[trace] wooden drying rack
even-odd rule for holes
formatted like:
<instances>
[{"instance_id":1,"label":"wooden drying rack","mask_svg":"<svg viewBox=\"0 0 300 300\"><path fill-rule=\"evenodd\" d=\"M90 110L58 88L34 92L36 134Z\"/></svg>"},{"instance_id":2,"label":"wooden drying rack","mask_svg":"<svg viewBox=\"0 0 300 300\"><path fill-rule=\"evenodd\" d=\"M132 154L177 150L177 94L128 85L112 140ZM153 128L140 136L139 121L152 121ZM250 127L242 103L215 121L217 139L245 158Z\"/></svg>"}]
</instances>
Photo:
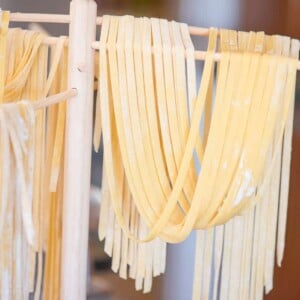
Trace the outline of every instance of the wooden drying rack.
<instances>
[{"instance_id":1,"label":"wooden drying rack","mask_svg":"<svg viewBox=\"0 0 300 300\"><path fill-rule=\"evenodd\" d=\"M70 15L48 14L16 13L10 13L10 22L62 23L69 24L69 37L66 42L69 48L69 74L68 83L69 89L65 92L37 101L34 108L38 109L65 99L73 99L67 104L64 179L64 200L62 246L62 272L60 300L75 300L86 299L87 256L88 242L89 197L90 181L90 176L83 176L83 174L90 174L91 166L92 132L93 110L94 64L94 52L99 46L95 40L96 30L96 25L101 25L102 18L97 16L97 4L92 0L73 0L70 4ZM189 26L190 35L208 36L209 29ZM195 51L195 59L205 60L206 51ZM50 44L56 44L57 37L47 37L43 43ZM215 53L215 60L220 60L220 53ZM298 71L300 68L300 62L298 62Z\"/></svg>"}]
</instances>

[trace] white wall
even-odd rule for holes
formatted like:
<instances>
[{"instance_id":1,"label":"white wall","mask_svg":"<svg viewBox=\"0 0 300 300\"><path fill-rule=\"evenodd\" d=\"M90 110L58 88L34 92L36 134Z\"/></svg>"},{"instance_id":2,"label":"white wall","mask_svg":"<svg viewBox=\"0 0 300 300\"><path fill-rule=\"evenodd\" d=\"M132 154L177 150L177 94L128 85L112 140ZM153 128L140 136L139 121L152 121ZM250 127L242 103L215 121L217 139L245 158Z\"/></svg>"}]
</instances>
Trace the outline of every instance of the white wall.
<instances>
[{"instance_id":1,"label":"white wall","mask_svg":"<svg viewBox=\"0 0 300 300\"><path fill-rule=\"evenodd\" d=\"M189 23L189 24L198 26L209 27L235 28L239 25L240 0L179 0L179 10L178 17L180 21Z\"/></svg>"}]
</instances>

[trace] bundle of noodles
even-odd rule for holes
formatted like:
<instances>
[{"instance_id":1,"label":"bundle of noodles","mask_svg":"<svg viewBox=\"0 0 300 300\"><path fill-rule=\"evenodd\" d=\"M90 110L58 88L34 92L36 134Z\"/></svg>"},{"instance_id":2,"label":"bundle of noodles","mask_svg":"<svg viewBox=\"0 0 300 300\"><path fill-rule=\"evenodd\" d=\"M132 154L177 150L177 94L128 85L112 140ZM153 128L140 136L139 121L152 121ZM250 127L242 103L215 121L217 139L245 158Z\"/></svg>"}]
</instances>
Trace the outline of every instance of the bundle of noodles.
<instances>
[{"instance_id":1,"label":"bundle of noodles","mask_svg":"<svg viewBox=\"0 0 300 300\"><path fill-rule=\"evenodd\" d=\"M34 243L28 247L27 254L23 259L29 260L28 273L23 279L24 285L28 287L28 292L34 292L35 299L39 299L42 285L44 288L43 299L53 299L58 297L60 280L61 224L61 215L63 199L62 195L63 179L63 155L65 111L65 103L61 103L48 109L42 109L35 112L34 151L32 194L30 205L35 233ZM6 30L5 37L2 33L4 31L3 24L7 24L2 19L2 24L0 46L5 63L0 65L3 82L1 99L2 103L8 102L15 103L22 99L28 99L32 101L57 93L66 89L67 83L67 51L64 46L65 38L61 37L51 49L43 43L45 35L37 32L22 30L17 28ZM6 276L0 268L0 277ZM6 12L1 17L9 16ZM0 247L5 247L1 242ZM44 283L41 282L44 277Z\"/></svg>"},{"instance_id":2,"label":"bundle of noodles","mask_svg":"<svg viewBox=\"0 0 300 300\"><path fill-rule=\"evenodd\" d=\"M274 127L267 132L267 122L263 129L265 134L261 142L268 138L268 133L271 138L263 154L263 176L255 188L255 193L252 197L254 203L258 202L256 206L250 205L243 215L235 217L227 223L208 230L198 231L196 250L193 299L263 299L263 289L268 293L273 287L273 274L277 233L277 258L279 266L282 258L284 241L285 221L281 221L286 215L291 142L293 113L293 95L296 71L295 62L298 56L299 48L299 42L286 37L276 36L266 36L262 33L250 33L225 31L221 33L221 51L235 51L244 55L255 52L249 62L244 57L233 80L243 92L248 88L251 93L249 97L234 91L231 100L231 120L235 109L240 111L242 106L236 99L248 99L254 106L256 101L260 101L260 109L265 109L265 113L272 112L273 116ZM243 182L236 179L235 183L240 185L234 201L237 206L249 192L250 176L253 169L249 169L244 175ZM232 166L228 159L232 158L233 152L219 165L226 170ZM248 142L249 148L258 147L248 135L244 137L245 141L244 150ZM241 153L238 169L243 168L245 154ZM224 156L227 144L236 142L227 138L223 151ZM250 122L248 126L257 126L256 133L260 134L258 125ZM253 113L259 114L259 107L253 108ZM244 117L239 116L239 127ZM249 114L248 122L254 121ZM257 55L262 53L269 54L265 56ZM270 113L267 120L272 121ZM277 105L276 111L271 105ZM217 193L218 185L213 192ZM282 143L284 129L284 143ZM218 221L219 225L224 221ZM236 214L232 211L231 216Z\"/></svg>"},{"instance_id":3,"label":"bundle of noodles","mask_svg":"<svg viewBox=\"0 0 300 300\"><path fill-rule=\"evenodd\" d=\"M149 243L145 244L140 244L135 240L129 239L127 234L121 230L118 220L113 208L113 200L122 201L122 206L124 221L129 232L141 239L145 238L147 234L147 228L145 222L141 219L134 203L127 179L125 175L123 166L120 162L120 155L118 147L115 143L117 135L112 136L114 140L108 141L109 136L105 134L105 147L102 188L102 201L100 214L99 231L99 236L101 240L105 237L105 250L107 254L113 257L112 264L112 268L115 272L119 271L121 278L127 278L127 266L129 266L129 277L136 279L136 289L142 289L144 285L144 292L150 291L152 283L152 277L163 273L165 268L166 244L159 239L156 239ZM99 86L96 116L94 142L95 148L99 148L100 136L100 111L104 132L106 130L106 126L110 126L109 121L104 123L106 119L111 117L107 110L112 97L111 93L108 89L108 72L114 71L107 69L107 60L106 45L107 39L116 39L117 27L114 28L113 36L108 37L109 31L110 17L105 16L101 34L99 60L100 64L99 69ZM147 61L152 52L146 53L142 58L141 43L142 36L141 35L136 38L136 47L140 46L137 53L136 59L140 62L140 67L142 59ZM111 159L110 155L114 155L116 161L115 165L118 169L114 175L107 159ZM125 37L124 32L118 35L120 44L124 47ZM117 176L116 181L117 190L113 190L111 176ZM147 29L149 33L144 37L150 40L150 23L148 23ZM163 165L162 156L156 158L161 167ZM119 54L119 62L125 62L121 52ZM130 72L134 72L134 66L132 61ZM138 93L145 93L143 86ZM140 24L136 23L134 29L138 29ZM145 102L142 104L145 115ZM160 137L155 135L156 143ZM154 154L148 152L152 159ZM123 71L125 66L120 64L120 68L123 67ZM138 72L144 72L141 68ZM151 77L151 73L146 75ZM132 26L131 34L134 28ZM115 63L112 67L116 67ZM123 76L127 76L123 72ZM154 105L153 101L150 105ZM113 149L110 147L117 147Z\"/></svg>"},{"instance_id":4,"label":"bundle of noodles","mask_svg":"<svg viewBox=\"0 0 300 300\"><path fill-rule=\"evenodd\" d=\"M105 250L113 259L112 268L115 272L120 271L120 277L127 278L127 264L130 276L136 279L136 288L141 290L144 279L144 292L150 291L152 278L164 272L165 267L166 245L159 237L145 244L137 242L146 238L150 222L141 216L148 214L153 218L153 209L156 214L160 213L166 198L170 193L175 182L188 132L189 120L189 110L194 104L196 92L196 78L193 46L186 25L163 20L142 18L136 19L128 16L120 18L104 16L100 40L99 67L99 88L97 100L94 140L95 149L99 147L101 128L103 129L104 159L101 205L99 227L99 236L101 240L105 238ZM182 217L189 206L189 202L195 185L196 175L194 164L189 163L188 180L180 197L180 202L171 221ZM151 202L151 209L140 208L142 204L136 203L137 193L145 195L144 188L148 196L147 201ZM202 141L198 136L196 149L198 156L203 157ZM138 176L143 183L134 188L134 176ZM120 131L122 141L127 143L127 149L121 149L121 143L118 139ZM153 63L151 47L155 49L155 60ZM132 151L129 160L124 151ZM168 113L172 123L169 128ZM127 119L124 127L120 121ZM188 96L185 88L188 80ZM175 94L178 107L174 105ZM135 197L132 189L137 189ZM185 63L185 51L188 55ZM185 104L189 101L189 107ZM173 72L175 77L173 82ZM160 126L164 126L162 131Z\"/></svg>"},{"instance_id":5,"label":"bundle of noodles","mask_svg":"<svg viewBox=\"0 0 300 300\"><path fill-rule=\"evenodd\" d=\"M159 252L159 258L166 254L164 242L176 243L185 239L193 229L199 229L195 264L194 299L219 298L239 299L261 297L264 284L269 291L272 283L277 220L277 206L279 201L278 260L282 259L286 215L288 180L280 181L281 173L288 178L294 89L299 42L287 38L266 36L262 33L248 33L220 30L220 49L222 56L216 74L214 59L217 42L217 30L210 28L208 46L199 90L196 96L195 52L186 25L157 19L104 16L100 41L99 68L99 85L94 140L94 146L98 148L102 129L104 149L104 162L103 191L99 225L99 239L105 238L106 252L113 257L113 269L118 272L120 263L125 265L120 271L122 277L127 277L123 271L129 264L130 276L135 272L136 286L141 289L140 281L144 279L144 291L149 291L146 268L147 261L139 256L149 246L149 265L151 276L159 273L154 271L155 254ZM139 249L132 261L131 248ZM160 271L164 269L165 256L161 261L163 267ZM283 133L285 138L282 151ZM197 170L197 162L202 166Z\"/></svg>"}]
</instances>

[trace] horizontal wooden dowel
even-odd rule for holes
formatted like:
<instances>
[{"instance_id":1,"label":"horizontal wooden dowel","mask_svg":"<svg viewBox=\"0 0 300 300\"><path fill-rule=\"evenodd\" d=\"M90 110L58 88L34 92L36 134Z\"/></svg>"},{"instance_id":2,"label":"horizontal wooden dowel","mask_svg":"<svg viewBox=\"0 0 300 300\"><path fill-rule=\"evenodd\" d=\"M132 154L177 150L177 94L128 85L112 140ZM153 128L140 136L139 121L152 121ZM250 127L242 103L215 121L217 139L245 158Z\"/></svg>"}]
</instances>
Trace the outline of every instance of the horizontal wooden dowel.
<instances>
[{"instance_id":1,"label":"horizontal wooden dowel","mask_svg":"<svg viewBox=\"0 0 300 300\"><path fill-rule=\"evenodd\" d=\"M206 54L208 52L204 51L195 51L195 59L198 60L205 60ZM94 41L92 44L92 48L96 50L100 49L99 48L99 43L98 41ZM215 53L214 56L215 61L220 61L221 57L221 53ZM300 61L298 61L297 69L300 70Z\"/></svg>"},{"instance_id":2,"label":"horizontal wooden dowel","mask_svg":"<svg viewBox=\"0 0 300 300\"><path fill-rule=\"evenodd\" d=\"M96 20L96 25L102 25L102 17L97 17Z\"/></svg>"},{"instance_id":3,"label":"horizontal wooden dowel","mask_svg":"<svg viewBox=\"0 0 300 300\"><path fill-rule=\"evenodd\" d=\"M43 42L44 44L49 45L55 45L58 39L57 37L46 37ZM207 51L195 51L195 59L198 60L205 60L206 52ZM99 43L98 41L94 41L92 44L92 48L96 50L100 49L99 48ZM215 53L215 60L218 61L219 61L221 57L221 53ZM300 70L300 61L298 61L297 70ZM68 40L65 41L65 46L68 46ZM80 69L80 66L79 67Z\"/></svg>"},{"instance_id":4,"label":"horizontal wooden dowel","mask_svg":"<svg viewBox=\"0 0 300 300\"><path fill-rule=\"evenodd\" d=\"M209 28L205 28L193 26L189 26L188 29L189 27L189 32L191 35L204 36L208 36L209 30ZM102 17L97 17L96 23L97 25L101 25L102 23Z\"/></svg>"},{"instance_id":5,"label":"horizontal wooden dowel","mask_svg":"<svg viewBox=\"0 0 300 300\"><path fill-rule=\"evenodd\" d=\"M50 14L28 13L11 13L10 16L10 21L13 22L27 22L48 23L70 23L70 17L69 15L59 14ZM189 31L191 35L206 36L208 35L209 30L208 28L204 28L192 26L189 26ZM102 17L97 17L96 21L96 25L101 25L102 23Z\"/></svg>"},{"instance_id":6,"label":"horizontal wooden dowel","mask_svg":"<svg viewBox=\"0 0 300 300\"><path fill-rule=\"evenodd\" d=\"M189 32L191 35L202 36L208 36L209 32L209 28L196 27L194 26L189 26L188 29L189 27Z\"/></svg>"},{"instance_id":7,"label":"horizontal wooden dowel","mask_svg":"<svg viewBox=\"0 0 300 300\"><path fill-rule=\"evenodd\" d=\"M206 55L206 51L195 51L195 59L198 60L204 60ZM99 50L99 43L98 41L94 41L92 44L92 48L96 50ZM218 61L220 60L221 54L219 53L215 53L215 60Z\"/></svg>"},{"instance_id":8,"label":"horizontal wooden dowel","mask_svg":"<svg viewBox=\"0 0 300 300\"><path fill-rule=\"evenodd\" d=\"M48 36L43 40L43 44L48 45L55 45L57 42L59 38L60 37L56 37ZM65 46L68 46L68 39L66 39L64 43Z\"/></svg>"},{"instance_id":9,"label":"horizontal wooden dowel","mask_svg":"<svg viewBox=\"0 0 300 300\"><path fill-rule=\"evenodd\" d=\"M205 60L206 54L208 52L204 51L195 51L195 59L198 60ZM215 53L214 56L214 60L216 61L220 61L221 57L221 54L219 53Z\"/></svg>"},{"instance_id":10,"label":"horizontal wooden dowel","mask_svg":"<svg viewBox=\"0 0 300 300\"><path fill-rule=\"evenodd\" d=\"M10 13L10 21L21 22L27 22L50 23L70 23L70 16L61 14L48 14L26 13ZM192 26L189 26L189 31L191 35L203 36L207 36L209 32L209 28L204 28ZM54 37L46 37L43 43L50 45L56 44L58 38ZM204 60L206 51L195 51L195 58L198 60ZM102 17L97 17L96 22L97 26L102 24ZM99 49L98 42L93 42L92 48ZM214 54L217 62L220 58L220 53ZM297 69L300 70L300 61L298 61ZM66 39L66 45L68 45L68 41Z\"/></svg>"},{"instance_id":11,"label":"horizontal wooden dowel","mask_svg":"<svg viewBox=\"0 0 300 300\"><path fill-rule=\"evenodd\" d=\"M59 103L60 102L71 98L76 96L77 94L77 89L73 88L72 89L44 98L36 101L32 103L33 108L36 110L47 107L48 106Z\"/></svg>"},{"instance_id":12,"label":"horizontal wooden dowel","mask_svg":"<svg viewBox=\"0 0 300 300\"><path fill-rule=\"evenodd\" d=\"M29 13L10 13L10 21L13 22L28 22L47 23L69 23L70 21L70 17L69 15L59 14L49 14Z\"/></svg>"},{"instance_id":13,"label":"horizontal wooden dowel","mask_svg":"<svg viewBox=\"0 0 300 300\"><path fill-rule=\"evenodd\" d=\"M195 59L198 60L205 60L206 54L208 52L204 51L195 51ZM215 53L214 56L215 61L220 61L221 57L222 54L220 53ZM298 60L297 66L297 70L300 70L300 61Z\"/></svg>"}]
</instances>

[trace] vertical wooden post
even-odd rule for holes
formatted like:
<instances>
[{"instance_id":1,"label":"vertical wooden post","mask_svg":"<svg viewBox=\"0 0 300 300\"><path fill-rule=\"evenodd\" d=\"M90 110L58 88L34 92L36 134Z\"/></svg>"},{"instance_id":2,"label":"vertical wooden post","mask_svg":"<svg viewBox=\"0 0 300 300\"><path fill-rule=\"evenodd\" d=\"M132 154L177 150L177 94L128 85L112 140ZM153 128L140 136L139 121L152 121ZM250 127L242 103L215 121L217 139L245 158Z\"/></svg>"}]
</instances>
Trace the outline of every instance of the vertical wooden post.
<instances>
[{"instance_id":1,"label":"vertical wooden post","mask_svg":"<svg viewBox=\"0 0 300 300\"><path fill-rule=\"evenodd\" d=\"M88 235L89 201L92 137L93 103L94 61L94 53L90 44L95 40L96 26L96 16L97 10L96 3L92 0L73 0L70 5L69 50L69 88L76 88L78 92L77 96L69 100L67 106L66 133L64 190L62 246L62 263L61 300L77 300L86 299L87 256L88 242Z\"/></svg>"}]
</instances>

